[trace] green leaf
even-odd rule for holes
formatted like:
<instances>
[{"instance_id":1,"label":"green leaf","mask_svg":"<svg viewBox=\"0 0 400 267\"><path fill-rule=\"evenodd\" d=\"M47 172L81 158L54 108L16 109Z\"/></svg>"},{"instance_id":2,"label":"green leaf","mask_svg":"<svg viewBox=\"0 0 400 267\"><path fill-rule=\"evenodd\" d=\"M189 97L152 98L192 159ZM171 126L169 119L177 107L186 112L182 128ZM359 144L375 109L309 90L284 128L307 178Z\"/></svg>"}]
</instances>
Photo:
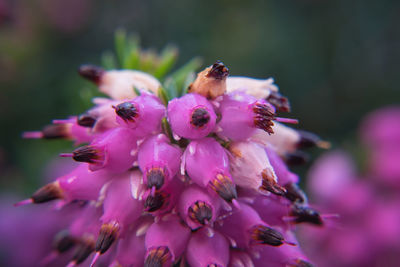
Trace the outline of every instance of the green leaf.
<instances>
[{"instance_id":1,"label":"green leaf","mask_svg":"<svg viewBox=\"0 0 400 267\"><path fill-rule=\"evenodd\" d=\"M102 66L107 70L116 69L117 67L115 56L114 57L113 53L108 51L109 52L104 52L101 57Z\"/></svg>"},{"instance_id":2,"label":"green leaf","mask_svg":"<svg viewBox=\"0 0 400 267\"><path fill-rule=\"evenodd\" d=\"M171 142L172 143L176 143L176 141L173 137L172 129L171 128L169 123L165 117L162 120L162 127L164 132L169 138Z\"/></svg>"},{"instance_id":3,"label":"green leaf","mask_svg":"<svg viewBox=\"0 0 400 267\"><path fill-rule=\"evenodd\" d=\"M178 89L178 96L181 96L184 90L183 91L183 87L189 73L195 72L201 67L202 61L200 58L197 57L192 59L180 68L174 72L170 75L175 82Z\"/></svg>"},{"instance_id":4,"label":"green leaf","mask_svg":"<svg viewBox=\"0 0 400 267\"><path fill-rule=\"evenodd\" d=\"M133 89L138 97L139 96L141 95L141 91L137 88L134 86L133 85Z\"/></svg>"},{"instance_id":5,"label":"green leaf","mask_svg":"<svg viewBox=\"0 0 400 267\"><path fill-rule=\"evenodd\" d=\"M162 87L160 87L158 91L157 95L161 100L165 106L167 106L170 99L170 98L167 91Z\"/></svg>"},{"instance_id":6,"label":"green leaf","mask_svg":"<svg viewBox=\"0 0 400 267\"><path fill-rule=\"evenodd\" d=\"M174 80L170 77L168 77L165 81L163 85L164 85L165 90L167 91L168 95L170 98L171 99L178 97L178 89Z\"/></svg>"},{"instance_id":7,"label":"green leaf","mask_svg":"<svg viewBox=\"0 0 400 267\"><path fill-rule=\"evenodd\" d=\"M128 38L125 55L123 63L123 68L126 69L139 69L140 55L140 43L139 39L136 35L132 35L128 37Z\"/></svg>"},{"instance_id":8,"label":"green leaf","mask_svg":"<svg viewBox=\"0 0 400 267\"><path fill-rule=\"evenodd\" d=\"M190 72L187 76L182 87L181 93L180 97L181 96L185 94L187 94L189 85L193 82L195 81L196 77L196 76L195 72Z\"/></svg>"},{"instance_id":9,"label":"green leaf","mask_svg":"<svg viewBox=\"0 0 400 267\"><path fill-rule=\"evenodd\" d=\"M115 34L115 41L114 39L115 45L115 49L119 65L119 66L123 67L124 60L126 52L126 31L123 29L118 29Z\"/></svg>"},{"instance_id":10,"label":"green leaf","mask_svg":"<svg viewBox=\"0 0 400 267\"><path fill-rule=\"evenodd\" d=\"M163 78L171 69L175 63L178 55L178 49L174 46L166 46L161 53L158 66L156 68L154 72L154 76L159 79Z\"/></svg>"}]
</instances>

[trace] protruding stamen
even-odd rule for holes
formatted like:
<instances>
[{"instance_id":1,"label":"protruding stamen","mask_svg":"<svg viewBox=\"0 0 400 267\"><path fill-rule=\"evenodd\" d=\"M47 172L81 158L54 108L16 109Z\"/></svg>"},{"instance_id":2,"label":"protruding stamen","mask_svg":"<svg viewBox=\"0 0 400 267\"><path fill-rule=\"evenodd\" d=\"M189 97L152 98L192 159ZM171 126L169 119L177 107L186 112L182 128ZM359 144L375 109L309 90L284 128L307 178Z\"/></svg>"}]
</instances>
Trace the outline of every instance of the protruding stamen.
<instances>
[{"instance_id":1,"label":"protruding stamen","mask_svg":"<svg viewBox=\"0 0 400 267\"><path fill-rule=\"evenodd\" d=\"M53 182L53 183L48 184L39 189L34 193L30 199L27 199L15 204L15 206L19 206L33 203L37 204L38 203L44 203L53 200L58 199L62 199L63 195L62 191L57 182Z\"/></svg>"},{"instance_id":2,"label":"protruding stamen","mask_svg":"<svg viewBox=\"0 0 400 267\"><path fill-rule=\"evenodd\" d=\"M37 139L44 138L43 135L44 134L40 131L33 131L29 132L24 132L22 135L23 138L30 139Z\"/></svg>"},{"instance_id":3,"label":"protruding stamen","mask_svg":"<svg viewBox=\"0 0 400 267\"><path fill-rule=\"evenodd\" d=\"M154 195L154 196L150 194L146 199L144 203L144 205L145 209L149 212L153 212L158 210L161 208L162 208L166 201L167 197L167 195L161 192L157 191L156 191Z\"/></svg>"},{"instance_id":4,"label":"protruding stamen","mask_svg":"<svg viewBox=\"0 0 400 267\"><path fill-rule=\"evenodd\" d=\"M138 116L138 111L134 104L130 102L124 102L114 107L113 105L113 109L114 108L117 115L126 122L134 122L136 117Z\"/></svg>"},{"instance_id":5,"label":"protruding stamen","mask_svg":"<svg viewBox=\"0 0 400 267\"><path fill-rule=\"evenodd\" d=\"M275 119L274 120L279 122L291 124L297 124L299 123L298 119L286 118L279 117L275 117Z\"/></svg>"},{"instance_id":6,"label":"protruding stamen","mask_svg":"<svg viewBox=\"0 0 400 267\"><path fill-rule=\"evenodd\" d=\"M56 124L45 126L42 131L37 131L27 132L23 133L23 138L27 138L38 139L42 138L47 139L70 138L68 124L63 123L65 124Z\"/></svg>"},{"instance_id":7,"label":"protruding stamen","mask_svg":"<svg viewBox=\"0 0 400 267\"><path fill-rule=\"evenodd\" d=\"M96 118L90 115L86 114L81 114L77 119L78 126L79 125L85 127L89 127L89 128L93 127L96 122Z\"/></svg>"},{"instance_id":8,"label":"protruding stamen","mask_svg":"<svg viewBox=\"0 0 400 267\"><path fill-rule=\"evenodd\" d=\"M285 194L286 193L286 189L278 184L275 180L274 178L268 170L265 170L261 173L262 177L262 184L260 188L260 189L271 192L272 193L281 196Z\"/></svg>"},{"instance_id":9,"label":"protruding stamen","mask_svg":"<svg viewBox=\"0 0 400 267\"><path fill-rule=\"evenodd\" d=\"M152 169L148 170L146 175L147 181L147 186L148 188L152 188L154 185L158 191L162 186L164 184L165 178L165 172L163 169L159 168L150 168Z\"/></svg>"},{"instance_id":10,"label":"protruding stamen","mask_svg":"<svg viewBox=\"0 0 400 267\"><path fill-rule=\"evenodd\" d=\"M24 206L24 205L33 204L33 200L30 198L28 199L26 199L21 201L14 204L15 207Z\"/></svg>"},{"instance_id":11,"label":"protruding stamen","mask_svg":"<svg viewBox=\"0 0 400 267\"><path fill-rule=\"evenodd\" d=\"M286 190L286 193L284 194L285 198L289 199L291 202L302 203L306 202L307 199L305 193L299 188L297 184L293 183L289 183L284 186Z\"/></svg>"},{"instance_id":12,"label":"protruding stamen","mask_svg":"<svg viewBox=\"0 0 400 267\"><path fill-rule=\"evenodd\" d=\"M314 265L302 259L296 259L295 263L293 264L288 265L288 267L314 267Z\"/></svg>"},{"instance_id":13,"label":"protruding stamen","mask_svg":"<svg viewBox=\"0 0 400 267\"><path fill-rule=\"evenodd\" d=\"M290 215L294 217L294 222L297 223L307 222L316 225L321 226L323 225L323 221L318 211L315 210L310 207L304 206L298 204L294 204L291 210Z\"/></svg>"},{"instance_id":14,"label":"protruding stamen","mask_svg":"<svg viewBox=\"0 0 400 267\"><path fill-rule=\"evenodd\" d=\"M254 119L254 123L255 127L259 128L270 134L274 133L272 126L274 125L273 121L271 121L275 119L275 115L274 111L268 104L256 102L253 107L253 111L255 114Z\"/></svg>"},{"instance_id":15,"label":"protruding stamen","mask_svg":"<svg viewBox=\"0 0 400 267\"><path fill-rule=\"evenodd\" d=\"M229 71L227 67L219 60L217 60L212 66L211 68L206 75L207 77L211 77L215 79L221 80L225 78L229 75Z\"/></svg>"},{"instance_id":16,"label":"protruding stamen","mask_svg":"<svg viewBox=\"0 0 400 267\"><path fill-rule=\"evenodd\" d=\"M203 225L206 225L212 218L212 209L206 202L202 201L198 201L189 207L188 213L190 217L193 221L197 221L199 223Z\"/></svg>"},{"instance_id":17,"label":"protruding stamen","mask_svg":"<svg viewBox=\"0 0 400 267\"><path fill-rule=\"evenodd\" d=\"M91 262L90 267L93 267L99 258L101 254L100 252L97 252L93 258Z\"/></svg>"},{"instance_id":18,"label":"protruding stamen","mask_svg":"<svg viewBox=\"0 0 400 267\"><path fill-rule=\"evenodd\" d=\"M194 110L191 116L191 125L192 125L199 128L202 127L207 124L210 120L210 115L208 111L204 108L198 108Z\"/></svg>"},{"instance_id":19,"label":"protruding stamen","mask_svg":"<svg viewBox=\"0 0 400 267\"><path fill-rule=\"evenodd\" d=\"M101 78L105 71L100 67L92 65L81 65L78 71L81 76L99 85Z\"/></svg>"},{"instance_id":20,"label":"protruding stamen","mask_svg":"<svg viewBox=\"0 0 400 267\"><path fill-rule=\"evenodd\" d=\"M97 150L94 146L88 145L77 148L73 152L73 158L74 160L79 162L94 163L101 163L104 159L103 153L98 149Z\"/></svg>"},{"instance_id":21,"label":"protruding stamen","mask_svg":"<svg viewBox=\"0 0 400 267\"><path fill-rule=\"evenodd\" d=\"M285 112L290 112L291 108L290 109L290 104L287 98L283 96L279 93L277 92L271 91L269 96L268 96L266 100L274 106L278 111Z\"/></svg>"},{"instance_id":22,"label":"protruding stamen","mask_svg":"<svg viewBox=\"0 0 400 267\"><path fill-rule=\"evenodd\" d=\"M172 256L168 248L169 247L162 246L161 247L153 248L150 249L145 260L144 267L162 267L164 263L168 262L172 257Z\"/></svg>"},{"instance_id":23,"label":"protruding stamen","mask_svg":"<svg viewBox=\"0 0 400 267\"><path fill-rule=\"evenodd\" d=\"M218 174L209 184L214 191L219 194L219 196L228 202L231 202L232 200L237 198L237 193L235 185L227 176L220 174Z\"/></svg>"},{"instance_id":24,"label":"protruding stamen","mask_svg":"<svg viewBox=\"0 0 400 267\"><path fill-rule=\"evenodd\" d=\"M107 224L103 224L101 227L99 235L95 245L95 251L100 253L101 254L105 253L110 247L117 238L118 237L119 229L119 225L116 223L109 223Z\"/></svg>"},{"instance_id":25,"label":"protruding stamen","mask_svg":"<svg viewBox=\"0 0 400 267\"><path fill-rule=\"evenodd\" d=\"M255 225L251 230L251 236L252 240L253 240L260 244L267 244L273 246L279 246L283 244L284 242L284 238L281 233L274 229L266 226L264 225Z\"/></svg>"}]
</instances>

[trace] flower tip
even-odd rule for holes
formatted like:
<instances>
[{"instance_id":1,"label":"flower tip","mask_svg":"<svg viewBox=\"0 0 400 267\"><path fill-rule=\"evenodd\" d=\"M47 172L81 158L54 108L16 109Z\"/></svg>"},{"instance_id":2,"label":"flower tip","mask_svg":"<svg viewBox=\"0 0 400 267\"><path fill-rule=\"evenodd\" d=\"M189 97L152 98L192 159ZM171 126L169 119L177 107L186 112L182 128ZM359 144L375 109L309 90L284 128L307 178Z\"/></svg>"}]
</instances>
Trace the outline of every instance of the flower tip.
<instances>
[{"instance_id":1,"label":"flower tip","mask_svg":"<svg viewBox=\"0 0 400 267\"><path fill-rule=\"evenodd\" d=\"M97 84L100 82L101 77L104 73L106 71L102 68L94 65L81 65L78 70L78 73L84 78L93 82Z\"/></svg>"},{"instance_id":2,"label":"flower tip","mask_svg":"<svg viewBox=\"0 0 400 267\"><path fill-rule=\"evenodd\" d=\"M331 143L329 141L325 141L321 140L316 143L316 144L318 148L325 149L327 150L331 148Z\"/></svg>"},{"instance_id":3,"label":"flower tip","mask_svg":"<svg viewBox=\"0 0 400 267\"><path fill-rule=\"evenodd\" d=\"M221 80L225 78L229 75L229 70L224 64L224 63L219 60L217 60L211 67L206 76Z\"/></svg>"},{"instance_id":4,"label":"flower tip","mask_svg":"<svg viewBox=\"0 0 400 267\"><path fill-rule=\"evenodd\" d=\"M33 204L33 199L31 198L27 199L26 199L16 203L13 205L14 207L25 206L23 205Z\"/></svg>"},{"instance_id":5,"label":"flower tip","mask_svg":"<svg viewBox=\"0 0 400 267\"><path fill-rule=\"evenodd\" d=\"M105 253L111 246L117 238L118 237L119 229L119 225L116 223L109 223L107 224L103 224L101 227L100 231L99 236L96 242L95 247L96 255L97 253L101 254Z\"/></svg>"},{"instance_id":6,"label":"flower tip","mask_svg":"<svg viewBox=\"0 0 400 267\"><path fill-rule=\"evenodd\" d=\"M75 155L72 153L60 153L59 156L62 157L72 157Z\"/></svg>"},{"instance_id":7,"label":"flower tip","mask_svg":"<svg viewBox=\"0 0 400 267\"><path fill-rule=\"evenodd\" d=\"M297 119L287 118L277 117L274 119L278 122L286 123L291 124L298 124L299 122L299 120Z\"/></svg>"},{"instance_id":8,"label":"flower tip","mask_svg":"<svg viewBox=\"0 0 400 267\"><path fill-rule=\"evenodd\" d=\"M76 266L76 262L74 261L69 262L66 266L67 267L75 267Z\"/></svg>"},{"instance_id":9,"label":"flower tip","mask_svg":"<svg viewBox=\"0 0 400 267\"><path fill-rule=\"evenodd\" d=\"M90 267L93 267L97 261L101 254L102 253L99 252L95 253L95 255L92 260L90 264Z\"/></svg>"}]
</instances>

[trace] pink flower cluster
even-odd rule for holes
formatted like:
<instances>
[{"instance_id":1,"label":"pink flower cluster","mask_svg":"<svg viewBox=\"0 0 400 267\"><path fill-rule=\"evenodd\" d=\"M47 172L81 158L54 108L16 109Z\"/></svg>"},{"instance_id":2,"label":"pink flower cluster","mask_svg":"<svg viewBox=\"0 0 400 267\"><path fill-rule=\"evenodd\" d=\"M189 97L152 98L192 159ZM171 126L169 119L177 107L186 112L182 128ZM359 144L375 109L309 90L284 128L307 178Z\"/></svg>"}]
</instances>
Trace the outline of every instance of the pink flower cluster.
<instances>
[{"instance_id":1,"label":"pink flower cluster","mask_svg":"<svg viewBox=\"0 0 400 267\"><path fill-rule=\"evenodd\" d=\"M320 158L313 166L309 175L308 186L313 198L324 212L340 214L338 224L319 229L302 228L301 234L304 240L307 252L318 266L385 266L392 267L399 266L400 258L400 129L400 107L388 107L371 113L362 123L360 129L360 136L366 148L366 167L362 173L358 173L356 167L349 154L343 151L330 152Z\"/></svg>"},{"instance_id":2,"label":"pink flower cluster","mask_svg":"<svg viewBox=\"0 0 400 267\"><path fill-rule=\"evenodd\" d=\"M260 80L243 77L228 77L228 69L219 61L202 71L188 88L188 93L176 98L168 99L160 84L154 77L140 71L126 70L107 71L95 66L82 66L79 71L81 75L97 84L101 92L111 97L94 99L95 106L82 115L56 121L39 132L28 132L23 135L28 138L66 138L74 140L76 145L88 143L60 156L70 157L79 163L78 167L39 189L28 199L17 205L55 201L55 208L62 211L73 205L78 215L70 221L63 239L51 254L61 255L71 250L69 266L88 264L88 257L94 253L91 265L108 262L109 266L131 266L164 267L180 264L194 267L287 266L312 266L301 251L293 232L294 225L307 222L317 225L323 224L320 214L308 206L304 194L297 185L299 178L287 168L285 160L296 161L298 148L324 144L316 136L287 127L279 122L296 123L294 119L276 117L278 111L289 111L289 103L278 91L272 79Z\"/></svg>"}]
</instances>

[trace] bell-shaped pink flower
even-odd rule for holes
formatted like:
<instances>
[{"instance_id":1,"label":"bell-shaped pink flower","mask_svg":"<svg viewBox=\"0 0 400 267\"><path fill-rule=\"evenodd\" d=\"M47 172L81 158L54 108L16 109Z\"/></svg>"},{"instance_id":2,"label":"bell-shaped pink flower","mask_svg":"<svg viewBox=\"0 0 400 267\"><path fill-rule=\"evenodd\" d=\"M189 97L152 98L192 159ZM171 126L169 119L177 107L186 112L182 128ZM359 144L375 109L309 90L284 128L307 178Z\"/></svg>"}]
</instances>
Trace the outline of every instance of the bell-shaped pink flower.
<instances>
[{"instance_id":1,"label":"bell-shaped pink flower","mask_svg":"<svg viewBox=\"0 0 400 267\"><path fill-rule=\"evenodd\" d=\"M188 225L192 229L196 229L205 225L212 225L217 218L219 214L220 204L220 199L214 195L209 194L206 190L196 185L192 185L186 188L182 193L179 202L179 211L180 215L183 219Z\"/></svg>"},{"instance_id":2,"label":"bell-shaped pink flower","mask_svg":"<svg viewBox=\"0 0 400 267\"><path fill-rule=\"evenodd\" d=\"M185 169L192 181L202 187L207 187L213 190L220 195L220 197L229 202L238 197L237 194L236 189L229 172L229 162L228 157L224 149L218 142L211 138L204 138L204 139L193 141L189 144L184 153L184 157L183 161Z\"/></svg>"},{"instance_id":3,"label":"bell-shaped pink flower","mask_svg":"<svg viewBox=\"0 0 400 267\"><path fill-rule=\"evenodd\" d=\"M136 136L143 137L150 134L154 134L160 132L161 128L161 121L165 114L165 107L157 97L149 93L142 92L142 94L132 100L127 101L119 104L114 107L116 115L117 122L121 125L129 128L134 129Z\"/></svg>"},{"instance_id":4,"label":"bell-shaped pink flower","mask_svg":"<svg viewBox=\"0 0 400 267\"><path fill-rule=\"evenodd\" d=\"M190 229L187 227L181 224L179 216L174 215L170 215L163 218L159 221L152 224L147 231L145 239L146 253L145 266L159 266L168 267L183 254L190 236Z\"/></svg>"},{"instance_id":5,"label":"bell-shaped pink flower","mask_svg":"<svg viewBox=\"0 0 400 267\"><path fill-rule=\"evenodd\" d=\"M174 133L179 136L190 139L198 139L206 136L213 131L216 123L216 115L212 106L205 97L194 93L192 94L187 94L180 98L171 100L168 105L168 119Z\"/></svg>"},{"instance_id":6,"label":"bell-shaped pink flower","mask_svg":"<svg viewBox=\"0 0 400 267\"><path fill-rule=\"evenodd\" d=\"M168 138L164 134L160 134L148 138L140 145L138 155L138 163L140 168L143 173L143 182L150 188L154 187L158 190L164 185L168 184L174 176L178 173L180 165L180 160L182 153L181 149L178 146L170 144Z\"/></svg>"},{"instance_id":7,"label":"bell-shaped pink flower","mask_svg":"<svg viewBox=\"0 0 400 267\"><path fill-rule=\"evenodd\" d=\"M210 233L209 229L203 228L192 234L189 241L186 252L186 258L191 267L215 266L216 267L227 267L229 259L229 244L225 237L221 234L216 231Z\"/></svg>"},{"instance_id":8,"label":"bell-shaped pink flower","mask_svg":"<svg viewBox=\"0 0 400 267\"><path fill-rule=\"evenodd\" d=\"M133 164L136 159L137 140L137 136L135 132L128 128L118 127L120 128L115 128L101 135L88 145L77 148L70 154L60 154L65 157L70 156L76 161L89 163L89 168L94 171L96 170L103 169L115 173L120 173L129 169Z\"/></svg>"}]
</instances>

